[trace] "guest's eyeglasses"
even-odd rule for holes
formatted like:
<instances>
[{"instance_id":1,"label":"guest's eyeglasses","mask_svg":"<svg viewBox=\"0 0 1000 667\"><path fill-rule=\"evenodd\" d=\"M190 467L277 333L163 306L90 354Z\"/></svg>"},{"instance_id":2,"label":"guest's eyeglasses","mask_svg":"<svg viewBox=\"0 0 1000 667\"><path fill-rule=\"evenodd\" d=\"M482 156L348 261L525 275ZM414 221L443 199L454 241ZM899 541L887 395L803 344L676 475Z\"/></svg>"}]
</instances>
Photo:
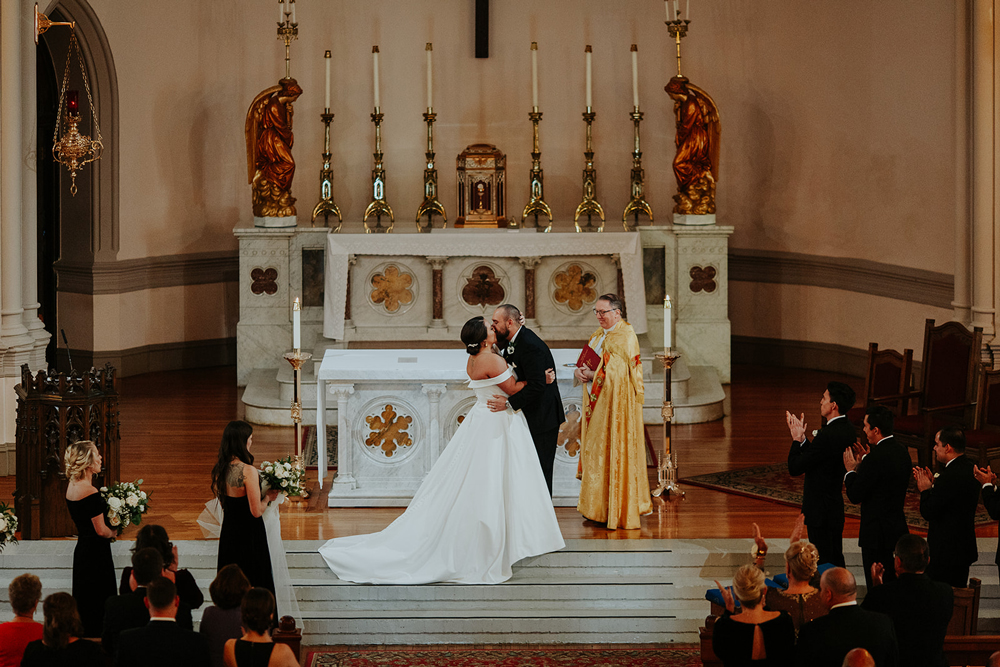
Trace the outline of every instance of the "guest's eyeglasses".
<instances>
[{"instance_id":1,"label":"guest's eyeglasses","mask_svg":"<svg viewBox=\"0 0 1000 667\"><path fill-rule=\"evenodd\" d=\"M593 312L597 315L602 316L604 316L619 309L598 310L597 308L593 308Z\"/></svg>"}]
</instances>

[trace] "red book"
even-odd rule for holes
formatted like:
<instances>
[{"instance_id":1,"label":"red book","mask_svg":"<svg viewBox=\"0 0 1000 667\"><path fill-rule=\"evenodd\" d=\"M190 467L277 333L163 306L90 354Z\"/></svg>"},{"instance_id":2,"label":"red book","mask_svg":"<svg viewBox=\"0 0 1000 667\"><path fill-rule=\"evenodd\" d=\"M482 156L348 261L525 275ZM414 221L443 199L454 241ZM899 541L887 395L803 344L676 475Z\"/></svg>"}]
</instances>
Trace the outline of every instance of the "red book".
<instances>
[{"instance_id":1,"label":"red book","mask_svg":"<svg viewBox=\"0 0 1000 667\"><path fill-rule=\"evenodd\" d=\"M580 354L576 363L576 367L586 367L592 371L596 371L600 363L601 359L599 355L588 345L585 345Z\"/></svg>"}]
</instances>

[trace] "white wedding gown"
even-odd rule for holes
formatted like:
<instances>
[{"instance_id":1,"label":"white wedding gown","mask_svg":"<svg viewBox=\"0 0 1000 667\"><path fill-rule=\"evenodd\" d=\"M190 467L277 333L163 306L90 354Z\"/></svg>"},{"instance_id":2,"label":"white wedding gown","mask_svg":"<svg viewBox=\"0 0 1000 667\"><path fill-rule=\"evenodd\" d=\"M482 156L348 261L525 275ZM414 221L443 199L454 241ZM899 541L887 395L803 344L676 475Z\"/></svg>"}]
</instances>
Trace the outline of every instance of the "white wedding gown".
<instances>
[{"instance_id":1,"label":"white wedding gown","mask_svg":"<svg viewBox=\"0 0 1000 667\"><path fill-rule=\"evenodd\" d=\"M473 584L495 584L511 578L511 565L524 558L558 550L565 546L524 415L510 411L491 413L486 402L492 395L504 393L495 386L511 376L509 369L496 378L469 381L478 399L420 486L404 513L380 533L334 538L318 550L339 579L360 583L393 584L420 584L438 582Z\"/></svg>"}]
</instances>

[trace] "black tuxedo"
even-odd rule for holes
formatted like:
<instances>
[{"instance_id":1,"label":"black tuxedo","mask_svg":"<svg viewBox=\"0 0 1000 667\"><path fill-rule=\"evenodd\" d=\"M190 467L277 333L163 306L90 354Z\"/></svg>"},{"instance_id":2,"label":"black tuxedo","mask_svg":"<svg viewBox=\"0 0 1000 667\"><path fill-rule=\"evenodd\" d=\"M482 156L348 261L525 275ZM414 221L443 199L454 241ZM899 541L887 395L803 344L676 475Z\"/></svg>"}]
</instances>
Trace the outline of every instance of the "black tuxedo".
<instances>
[{"instance_id":1,"label":"black tuxedo","mask_svg":"<svg viewBox=\"0 0 1000 667\"><path fill-rule=\"evenodd\" d=\"M895 580L868 590L862 605L864 609L887 614L892 620L898 643L900 664L909 666L944 667L948 665L943 648L944 640L953 611L954 595L951 585L938 581L934 581L925 574L900 573Z\"/></svg>"},{"instance_id":2,"label":"black tuxedo","mask_svg":"<svg viewBox=\"0 0 1000 667\"><path fill-rule=\"evenodd\" d=\"M927 540L930 554L930 562L926 572L932 579L962 588L967 587L970 565L979 559L975 531L975 516L978 505L980 486L973 476L973 462L964 455L958 457L942 468L931 489L922 492L920 499L920 513L929 523Z\"/></svg>"},{"instance_id":3,"label":"black tuxedo","mask_svg":"<svg viewBox=\"0 0 1000 667\"><path fill-rule=\"evenodd\" d=\"M841 667L845 655L851 650L859 647L867 649L874 659L877 667L894 667L899 664L897 643L892 621L888 616L853 605L831 609L827 615L819 617L800 627L796 651L796 665L800 667Z\"/></svg>"},{"instance_id":4,"label":"black tuxedo","mask_svg":"<svg viewBox=\"0 0 1000 667\"><path fill-rule=\"evenodd\" d=\"M180 627L174 622L168 621L150 620L146 626L125 631L119 637L118 648L115 664L120 667L175 667L179 665L185 667L209 667L209 651L207 639L199 634Z\"/></svg>"},{"instance_id":5,"label":"black tuxedo","mask_svg":"<svg viewBox=\"0 0 1000 667\"><path fill-rule=\"evenodd\" d=\"M818 548L820 563L831 563L842 568L845 564L842 545L844 521L843 478L846 471L843 464L843 451L854 443L856 436L853 426L846 417L838 417L822 428L811 443L808 439L802 443L793 442L789 451L787 465L791 476L805 475L802 508L810 542Z\"/></svg>"},{"instance_id":6,"label":"black tuxedo","mask_svg":"<svg viewBox=\"0 0 1000 667\"><path fill-rule=\"evenodd\" d=\"M103 647L108 655L114 655L119 636L124 631L145 626L149 623L150 618L149 611L145 604L146 587L139 587L134 591L108 598L105 603L104 622L101 641ZM182 603L178 609L176 624L183 629L192 630L193 624L190 609Z\"/></svg>"},{"instance_id":7,"label":"black tuxedo","mask_svg":"<svg viewBox=\"0 0 1000 667\"><path fill-rule=\"evenodd\" d=\"M549 347L533 332L522 325L512 343L498 341L498 345L505 360L513 366L518 380L527 382L526 386L508 399L508 404L515 410L523 411L531 434L545 479L551 495L554 460L559 428L566 419L557 383L546 384L545 371L556 366ZM508 353L510 345L514 348Z\"/></svg>"},{"instance_id":8,"label":"black tuxedo","mask_svg":"<svg viewBox=\"0 0 1000 667\"><path fill-rule=\"evenodd\" d=\"M909 532L903 509L907 489L912 473L912 464L907 449L898 443L890 436L872 447L854 472L846 474L845 485L849 501L861 505L861 520L859 540L868 588L872 587L870 567L875 562L881 562L884 568L884 581L895 579L893 553L896 542L901 536Z\"/></svg>"},{"instance_id":9,"label":"black tuxedo","mask_svg":"<svg viewBox=\"0 0 1000 667\"><path fill-rule=\"evenodd\" d=\"M995 485L987 485L982 487L982 499L985 507L991 518L995 520L1000 519L1000 493L998 493ZM998 546L995 558L995 562L1000 570L1000 541L998 541Z\"/></svg>"}]
</instances>

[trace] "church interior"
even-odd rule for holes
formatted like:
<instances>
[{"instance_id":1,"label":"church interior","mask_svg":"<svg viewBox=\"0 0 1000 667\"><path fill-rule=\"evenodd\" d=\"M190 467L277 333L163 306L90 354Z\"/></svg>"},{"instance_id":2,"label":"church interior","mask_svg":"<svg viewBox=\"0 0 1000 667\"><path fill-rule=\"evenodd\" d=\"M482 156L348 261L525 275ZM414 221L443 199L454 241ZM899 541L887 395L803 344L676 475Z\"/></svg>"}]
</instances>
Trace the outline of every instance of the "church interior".
<instances>
[{"instance_id":1,"label":"church interior","mask_svg":"<svg viewBox=\"0 0 1000 667\"><path fill-rule=\"evenodd\" d=\"M913 415L930 372L928 320L957 323L974 338L964 390L970 429L980 415L996 350L1000 239L997 86L1000 76L992 0L852 1L805 6L791 0L636 0L619 4L589 0L338 0L184 0L125 4L111 0L44 0L36 5L28 0L4 0L0 9L0 503L33 508L18 544L2 548L0 584L45 562L44 592L69 590L73 534L45 518L47 494L66 481L45 472L66 435L107 437L118 460L104 468L108 481L144 479L152 521L165 527L205 592L215 575L216 544L199 525L223 427L236 418L252 423L257 462L302 454L308 498L281 506L281 530L301 608L301 664L321 666L323 646L516 645L680 646L695 650L710 607L703 594L748 560L754 521L775 545L767 567L782 572L781 546L799 515L801 486L788 491L786 409L820 428L819 402L828 381L840 381L871 398L872 349L913 352L901 390L914 392ZM391 586L387 592L338 581L314 552L327 539L382 530L396 519L471 405L462 370L439 372L437 356L459 349L463 321L513 302L555 354L568 427L559 433L553 499L567 551L526 560L507 586ZM635 530L612 530L576 512L581 391L568 369L597 326L593 306L601 293L619 293L638 338L646 388L643 409L653 510ZM24 401L33 378L87 376L106 390L106 424L73 423L73 383L62 386L63 422L30 426ZM677 79L689 84L710 122L710 192L682 189L682 104L666 90ZM1000 581L993 563L998 523L978 522L979 634L1000 633ZM76 109L82 139L102 145L71 168L56 150ZM413 426L392 442L363 430L388 403ZM847 566L862 580L858 513L849 509L843 534ZM134 528L113 545L116 567L127 565ZM259 157L266 152L286 169L266 182ZM273 111L281 139L262 139ZM28 475L46 491L28 503ZM0 591L0 622L12 618ZM665 350L678 357L666 376Z\"/></svg>"}]
</instances>

